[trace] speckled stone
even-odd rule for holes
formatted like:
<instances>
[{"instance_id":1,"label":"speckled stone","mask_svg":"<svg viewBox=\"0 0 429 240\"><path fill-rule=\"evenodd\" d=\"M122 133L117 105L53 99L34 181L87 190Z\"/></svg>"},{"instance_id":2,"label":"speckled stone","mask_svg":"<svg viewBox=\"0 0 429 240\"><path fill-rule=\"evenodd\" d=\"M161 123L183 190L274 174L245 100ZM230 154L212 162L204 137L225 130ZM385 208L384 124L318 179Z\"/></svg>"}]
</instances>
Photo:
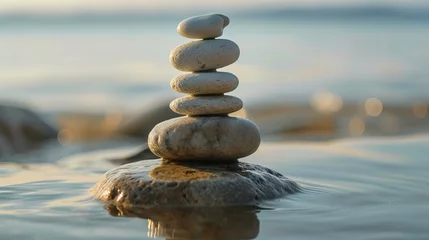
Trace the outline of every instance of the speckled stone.
<instances>
[{"instance_id":1,"label":"speckled stone","mask_svg":"<svg viewBox=\"0 0 429 240\"><path fill-rule=\"evenodd\" d=\"M243 118L223 116L212 116L210 117L181 117L168 120L160 123L153 128L148 137L148 143L149 147L154 154L164 159L177 160L219 161L229 161L245 157L256 151L260 143L260 134L256 125L252 122Z\"/></svg>"},{"instance_id":2,"label":"speckled stone","mask_svg":"<svg viewBox=\"0 0 429 240\"><path fill-rule=\"evenodd\" d=\"M239 81L237 77L234 74L226 72L201 72L197 73L191 73L179 75L172 79L170 83L171 88L176 91L182 93L194 95L215 94L221 94L226 93L232 91L238 87Z\"/></svg>"},{"instance_id":3,"label":"speckled stone","mask_svg":"<svg viewBox=\"0 0 429 240\"><path fill-rule=\"evenodd\" d=\"M241 205L255 205L262 201L281 197L299 191L300 187L293 181L274 171L263 166L241 162L234 162L222 164L211 164L154 160L147 160L120 166L110 170L103 175L101 179L90 191L93 197L105 202L126 206L145 207L167 207L190 206L218 206Z\"/></svg>"},{"instance_id":4,"label":"speckled stone","mask_svg":"<svg viewBox=\"0 0 429 240\"><path fill-rule=\"evenodd\" d=\"M220 14L208 14L206 15L202 15L188 18L179 23L177 28L177 32L181 35L187 38L197 38L204 39L215 38L221 36L224 28L228 25L230 21L228 17Z\"/></svg>"},{"instance_id":5,"label":"speckled stone","mask_svg":"<svg viewBox=\"0 0 429 240\"><path fill-rule=\"evenodd\" d=\"M235 112L239 110L243 107L243 102L239 98L231 96L225 95L220 95L218 96L187 96L175 99L171 102L170 106L171 110L179 114L186 115L218 115L227 114Z\"/></svg>"},{"instance_id":6,"label":"speckled stone","mask_svg":"<svg viewBox=\"0 0 429 240\"><path fill-rule=\"evenodd\" d=\"M207 40L195 41L183 44L173 49L170 55L170 62L172 66L181 71L190 72L204 71L213 70L227 66L235 62L239 58L240 52L239 47L232 41L224 39L214 39L212 40Z\"/></svg>"}]
</instances>

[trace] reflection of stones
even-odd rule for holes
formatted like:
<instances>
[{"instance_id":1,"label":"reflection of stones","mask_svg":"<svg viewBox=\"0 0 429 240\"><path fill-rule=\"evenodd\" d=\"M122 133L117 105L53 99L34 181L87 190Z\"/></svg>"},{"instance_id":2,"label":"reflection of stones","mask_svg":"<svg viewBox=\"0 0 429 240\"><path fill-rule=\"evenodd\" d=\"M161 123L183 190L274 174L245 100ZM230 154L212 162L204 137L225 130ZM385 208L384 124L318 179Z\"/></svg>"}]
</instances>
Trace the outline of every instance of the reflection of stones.
<instances>
[{"instance_id":1,"label":"reflection of stones","mask_svg":"<svg viewBox=\"0 0 429 240\"><path fill-rule=\"evenodd\" d=\"M222 206L242 204L256 204L263 200L276 198L299 191L299 186L291 180L274 171L259 165L239 162L223 163L180 162L155 160L148 160L120 166L105 173L102 178L90 191L93 196L103 201L128 206L141 206L145 207L164 206Z\"/></svg>"},{"instance_id":2,"label":"reflection of stones","mask_svg":"<svg viewBox=\"0 0 429 240\"><path fill-rule=\"evenodd\" d=\"M31 150L47 141L52 140L57 138L57 131L46 123L38 116L33 112L28 109L16 106L0 105L0 156L4 154L10 154L24 152Z\"/></svg>"},{"instance_id":3,"label":"reflection of stones","mask_svg":"<svg viewBox=\"0 0 429 240\"><path fill-rule=\"evenodd\" d=\"M257 237L259 233L259 221L256 215L257 208L251 207L232 207L190 208L127 208L121 206L111 205L106 205L105 208L112 216L129 217L136 217L148 219L148 237L164 237L170 239L234 239L253 239Z\"/></svg>"}]
</instances>

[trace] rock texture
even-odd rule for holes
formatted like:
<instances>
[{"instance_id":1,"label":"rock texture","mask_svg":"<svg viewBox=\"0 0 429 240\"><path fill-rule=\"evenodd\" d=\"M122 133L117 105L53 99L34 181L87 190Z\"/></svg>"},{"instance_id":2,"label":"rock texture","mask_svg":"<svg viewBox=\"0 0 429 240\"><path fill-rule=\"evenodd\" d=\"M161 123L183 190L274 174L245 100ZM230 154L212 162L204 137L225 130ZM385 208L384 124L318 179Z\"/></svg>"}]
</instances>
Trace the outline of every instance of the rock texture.
<instances>
[{"instance_id":1,"label":"rock texture","mask_svg":"<svg viewBox=\"0 0 429 240\"><path fill-rule=\"evenodd\" d=\"M186 37L200 36L203 40L186 43L175 48L170 55L170 62L177 70L194 72L177 76L169 84L174 90L191 95L173 100L170 104L170 109L179 114L186 115L192 118L177 118L157 124L148 136L148 146L154 154L162 158L172 160L221 161L233 161L251 154L258 148L260 141L259 131L255 124L248 120L237 118L231 118L227 115L242 110L243 102L239 98L223 94L234 90L238 85L238 79L235 75L225 72L216 72L216 69L224 67L233 63L239 58L240 52L239 48L234 42L224 39L205 39L214 38L221 35L224 27L229 24L229 19L222 15L214 14L186 19L178 25L178 33Z\"/></svg>"},{"instance_id":2,"label":"rock texture","mask_svg":"<svg viewBox=\"0 0 429 240\"><path fill-rule=\"evenodd\" d=\"M255 205L262 201L277 198L300 190L297 184L278 173L262 166L237 161L255 152L258 148L261 140L259 131L256 125L248 119L228 116L228 114L240 110L244 105L239 98L223 94L236 89L239 80L232 73L216 72L216 69L232 64L239 58L239 48L235 43L229 40L210 39L183 44L172 51L170 57L171 64L178 70L195 72L178 76L169 83L173 89L190 95L172 101L169 106L174 112L188 116L170 119L156 125L148 135L148 145L151 152L163 159L136 162L124 165L107 172L91 191L94 197L117 206L153 208L163 207L210 206ZM220 36L223 28L229 23L229 19L220 14L188 19L179 24L178 30L183 36L209 38Z\"/></svg>"},{"instance_id":3,"label":"rock texture","mask_svg":"<svg viewBox=\"0 0 429 240\"><path fill-rule=\"evenodd\" d=\"M240 53L239 47L232 41L224 39L214 39L210 40L195 41L183 44L175 48L170 54L170 63L177 69L186 72L207 71L225 67L233 63L238 60Z\"/></svg>"},{"instance_id":4,"label":"rock texture","mask_svg":"<svg viewBox=\"0 0 429 240\"><path fill-rule=\"evenodd\" d=\"M221 161L235 160L249 155L256 151L260 143L260 135L257 126L247 119L223 116L218 116L214 117L184 117L171 119L163 122L155 126L151 132L148 139L150 148L154 154L166 159L178 160Z\"/></svg>"},{"instance_id":5,"label":"rock texture","mask_svg":"<svg viewBox=\"0 0 429 240\"><path fill-rule=\"evenodd\" d=\"M234 74L226 72L199 72L195 73L191 73L179 75L172 79L170 83L171 88L176 91L182 93L194 95L219 94L227 93L236 89L239 83L238 78Z\"/></svg>"},{"instance_id":6,"label":"rock texture","mask_svg":"<svg viewBox=\"0 0 429 240\"><path fill-rule=\"evenodd\" d=\"M263 200L273 199L297 192L301 189L296 183L274 171L259 165L239 162L234 162L222 164L206 164L191 162L181 162L154 160L148 160L139 162L127 164L111 170L104 174L102 178L90 191L93 196L103 201L123 206L150 207L205 206L250 205L256 204Z\"/></svg>"},{"instance_id":7,"label":"rock texture","mask_svg":"<svg viewBox=\"0 0 429 240\"><path fill-rule=\"evenodd\" d=\"M215 38L221 36L224 28L228 25L230 21L229 18L224 15L218 14L208 14L206 15L202 15L193 17L186 19L179 23L177 28L177 32L181 35L187 38L195 38L206 39Z\"/></svg>"},{"instance_id":8,"label":"rock texture","mask_svg":"<svg viewBox=\"0 0 429 240\"><path fill-rule=\"evenodd\" d=\"M220 115L227 114L235 112L239 110L243 107L243 102L239 98L231 96L225 95L212 95L210 96L189 96L178 98L171 102L170 106L171 110L179 114L186 115Z\"/></svg>"}]
</instances>

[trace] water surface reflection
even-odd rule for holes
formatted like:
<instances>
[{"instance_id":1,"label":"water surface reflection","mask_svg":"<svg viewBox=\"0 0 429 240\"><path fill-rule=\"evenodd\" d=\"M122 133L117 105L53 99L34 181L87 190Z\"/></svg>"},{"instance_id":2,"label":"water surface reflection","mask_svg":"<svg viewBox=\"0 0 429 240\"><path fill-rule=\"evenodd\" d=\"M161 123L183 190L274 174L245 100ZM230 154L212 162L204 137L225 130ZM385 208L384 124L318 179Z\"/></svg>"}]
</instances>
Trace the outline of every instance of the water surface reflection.
<instances>
[{"instance_id":1,"label":"water surface reflection","mask_svg":"<svg viewBox=\"0 0 429 240\"><path fill-rule=\"evenodd\" d=\"M257 208L249 206L219 207L203 208L164 208L160 209L152 208L148 209L142 208L127 208L110 204L103 207L113 216L124 217L135 217L148 219L148 237L163 237L167 239L208 239L213 240L222 239L224 240L229 239L233 240L246 239L255 239L259 233L259 222L256 213L259 212Z\"/></svg>"}]
</instances>

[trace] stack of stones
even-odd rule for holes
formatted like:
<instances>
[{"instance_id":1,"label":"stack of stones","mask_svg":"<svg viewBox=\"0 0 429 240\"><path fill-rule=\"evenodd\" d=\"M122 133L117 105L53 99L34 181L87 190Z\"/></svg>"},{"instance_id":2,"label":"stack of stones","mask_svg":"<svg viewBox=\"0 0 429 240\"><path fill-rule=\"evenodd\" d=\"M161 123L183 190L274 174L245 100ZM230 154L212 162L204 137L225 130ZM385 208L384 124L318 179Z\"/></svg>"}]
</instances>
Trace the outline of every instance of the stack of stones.
<instances>
[{"instance_id":1,"label":"stack of stones","mask_svg":"<svg viewBox=\"0 0 429 240\"><path fill-rule=\"evenodd\" d=\"M148 142L150 148L154 154L165 159L174 160L220 161L230 161L247 156L256 151L260 143L260 135L257 126L247 119L232 117L227 115L241 109L244 105L239 98L223 94L233 91L239 84L238 78L231 73L215 71L219 68L225 67L233 63L239 58L240 52L239 48L234 42L224 39L214 39L222 35L224 29L230 22L227 16L217 14L211 14L186 19L179 24L177 29L180 35L189 38L198 38L203 40L188 42L177 47L170 53L170 62L176 69L187 72L193 72L180 75L173 78L170 84L173 90L190 95L173 100L169 106L173 111L188 117L175 118L157 125L149 135Z\"/></svg>"},{"instance_id":2,"label":"stack of stones","mask_svg":"<svg viewBox=\"0 0 429 240\"><path fill-rule=\"evenodd\" d=\"M257 126L249 120L227 115L242 108L243 102L238 98L224 94L234 90L238 85L238 78L231 73L215 71L235 62L239 56L239 48L233 41L222 39L214 39L222 35L223 30L230 22L226 16L218 14L211 14L187 19L179 24L178 31L183 37L203 39L178 46L171 52L170 61L175 68L189 73L177 76L171 82L171 87L176 91L190 95L173 100L169 106L174 112L188 116L171 119L160 123L153 128L148 137L148 144L151 151L162 159L158 160L147 160L123 165L108 171L90 191L94 197L103 201L126 207L135 206L148 208L157 207L197 206L220 206L257 204L261 201L276 198L298 191L299 187L295 182L272 170L259 165L236 161L255 152L260 145L260 135Z\"/></svg>"}]
</instances>

